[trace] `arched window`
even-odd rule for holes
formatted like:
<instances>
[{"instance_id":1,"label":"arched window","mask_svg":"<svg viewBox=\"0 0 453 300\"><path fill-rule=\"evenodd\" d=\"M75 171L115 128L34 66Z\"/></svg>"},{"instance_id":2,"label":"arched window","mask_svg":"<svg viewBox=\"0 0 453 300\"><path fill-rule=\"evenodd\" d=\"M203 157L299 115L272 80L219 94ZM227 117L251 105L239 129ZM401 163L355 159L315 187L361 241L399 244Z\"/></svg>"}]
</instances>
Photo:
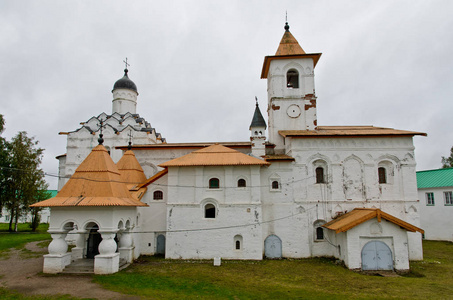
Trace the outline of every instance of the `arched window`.
<instances>
[{"instance_id":1,"label":"arched window","mask_svg":"<svg viewBox=\"0 0 453 300\"><path fill-rule=\"evenodd\" d=\"M324 168L321 167L317 167L316 170L316 183L325 183L324 174Z\"/></svg>"},{"instance_id":2,"label":"arched window","mask_svg":"<svg viewBox=\"0 0 453 300\"><path fill-rule=\"evenodd\" d=\"M277 181L272 181L272 189L279 189L279 182Z\"/></svg>"},{"instance_id":3,"label":"arched window","mask_svg":"<svg viewBox=\"0 0 453 300\"><path fill-rule=\"evenodd\" d=\"M384 184L387 183L387 178L386 169L383 167L379 167L378 170L378 179L380 184Z\"/></svg>"},{"instance_id":4,"label":"arched window","mask_svg":"<svg viewBox=\"0 0 453 300\"><path fill-rule=\"evenodd\" d=\"M205 213L205 218L215 218L216 216L216 209L214 205L210 203L209 203L204 206Z\"/></svg>"},{"instance_id":5,"label":"arched window","mask_svg":"<svg viewBox=\"0 0 453 300\"><path fill-rule=\"evenodd\" d=\"M211 178L209 181L209 188L212 189L218 189L219 187L219 179L217 178Z\"/></svg>"},{"instance_id":6,"label":"arched window","mask_svg":"<svg viewBox=\"0 0 453 300\"><path fill-rule=\"evenodd\" d=\"M317 241L321 241L325 240L324 231L322 225L326 224L324 223L326 222L322 220L319 220L315 221L313 225L314 225L314 240Z\"/></svg>"},{"instance_id":7,"label":"arched window","mask_svg":"<svg viewBox=\"0 0 453 300\"><path fill-rule=\"evenodd\" d=\"M246 187L246 180L244 179L239 179L237 183L237 187Z\"/></svg>"},{"instance_id":8,"label":"arched window","mask_svg":"<svg viewBox=\"0 0 453 300\"><path fill-rule=\"evenodd\" d=\"M299 88L299 75L298 71L294 69L290 69L287 73L287 88Z\"/></svg>"},{"instance_id":9,"label":"arched window","mask_svg":"<svg viewBox=\"0 0 453 300\"><path fill-rule=\"evenodd\" d=\"M163 192L161 191L154 191L153 195L153 199L156 200L162 200L163 198Z\"/></svg>"},{"instance_id":10,"label":"arched window","mask_svg":"<svg viewBox=\"0 0 453 300\"><path fill-rule=\"evenodd\" d=\"M242 250L242 241L243 239L241 235L236 235L234 238L234 249L237 250Z\"/></svg>"},{"instance_id":11,"label":"arched window","mask_svg":"<svg viewBox=\"0 0 453 300\"><path fill-rule=\"evenodd\" d=\"M316 230L316 240L322 240L324 239L324 235L323 228L321 227L317 227Z\"/></svg>"}]
</instances>

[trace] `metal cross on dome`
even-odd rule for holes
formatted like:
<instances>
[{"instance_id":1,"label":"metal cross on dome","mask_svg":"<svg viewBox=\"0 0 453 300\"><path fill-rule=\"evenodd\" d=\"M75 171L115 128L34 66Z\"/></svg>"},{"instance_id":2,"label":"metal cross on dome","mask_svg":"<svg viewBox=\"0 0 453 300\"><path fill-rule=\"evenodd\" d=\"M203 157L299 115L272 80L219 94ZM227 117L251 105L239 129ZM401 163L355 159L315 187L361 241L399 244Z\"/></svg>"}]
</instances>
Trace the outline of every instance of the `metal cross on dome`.
<instances>
[{"instance_id":1,"label":"metal cross on dome","mask_svg":"<svg viewBox=\"0 0 453 300\"><path fill-rule=\"evenodd\" d=\"M129 66L131 65L126 61L128 61L127 56L125 60L122 61L126 64L125 65L126 70L128 67Z\"/></svg>"}]
</instances>

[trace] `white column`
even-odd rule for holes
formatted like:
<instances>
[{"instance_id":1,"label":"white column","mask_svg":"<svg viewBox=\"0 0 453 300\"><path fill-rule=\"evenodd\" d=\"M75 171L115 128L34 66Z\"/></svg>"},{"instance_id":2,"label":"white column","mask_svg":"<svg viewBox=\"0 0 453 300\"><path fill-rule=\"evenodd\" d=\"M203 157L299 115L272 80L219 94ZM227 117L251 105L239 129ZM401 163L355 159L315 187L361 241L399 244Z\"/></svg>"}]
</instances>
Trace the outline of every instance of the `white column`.
<instances>
[{"instance_id":1,"label":"white column","mask_svg":"<svg viewBox=\"0 0 453 300\"><path fill-rule=\"evenodd\" d=\"M49 230L48 232L51 234L52 240L48 248L49 254L44 255L44 262L43 273L59 273L63 271L66 266L70 264L71 260L71 254L67 252L68 245L65 240L68 230Z\"/></svg>"},{"instance_id":2,"label":"white column","mask_svg":"<svg viewBox=\"0 0 453 300\"><path fill-rule=\"evenodd\" d=\"M119 268L119 256L120 254L116 252L117 245L114 239L118 229L108 230L101 229L97 231L102 235L102 240L99 246L99 253L101 254L95 256L95 265L94 270L95 274L110 274L118 272Z\"/></svg>"},{"instance_id":3,"label":"white column","mask_svg":"<svg viewBox=\"0 0 453 300\"><path fill-rule=\"evenodd\" d=\"M86 236L88 232L85 230L81 230L74 232L76 235L75 241L76 245L76 247L72 249L72 253L71 251L72 257L72 261L74 261L78 259L83 259L83 254L85 251L85 244L87 237L88 236Z\"/></svg>"},{"instance_id":4,"label":"white column","mask_svg":"<svg viewBox=\"0 0 453 300\"><path fill-rule=\"evenodd\" d=\"M132 233L130 228L128 228L123 231L120 239L119 244L120 259L124 259L128 263L132 262L133 258L133 251L135 247L133 246Z\"/></svg>"}]
</instances>

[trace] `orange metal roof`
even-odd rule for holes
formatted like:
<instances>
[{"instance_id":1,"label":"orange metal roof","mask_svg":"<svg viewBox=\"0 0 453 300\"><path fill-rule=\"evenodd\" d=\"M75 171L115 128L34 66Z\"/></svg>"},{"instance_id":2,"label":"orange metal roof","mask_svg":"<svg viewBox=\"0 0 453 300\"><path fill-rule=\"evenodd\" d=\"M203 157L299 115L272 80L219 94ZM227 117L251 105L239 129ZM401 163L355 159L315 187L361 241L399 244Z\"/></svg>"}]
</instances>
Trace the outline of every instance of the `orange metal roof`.
<instances>
[{"instance_id":1,"label":"orange metal roof","mask_svg":"<svg viewBox=\"0 0 453 300\"><path fill-rule=\"evenodd\" d=\"M68 181L58 193L56 197L33 204L32 207L92 206L148 206L132 196L122 178L117 167L103 145L97 145L77 169Z\"/></svg>"},{"instance_id":2,"label":"orange metal roof","mask_svg":"<svg viewBox=\"0 0 453 300\"><path fill-rule=\"evenodd\" d=\"M275 55L277 56L288 55L301 55L306 54L306 53L299 44L298 42L289 30L285 31L278 48Z\"/></svg>"},{"instance_id":3,"label":"orange metal roof","mask_svg":"<svg viewBox=\"0 0 453 300\"><path fill-rule=\"evenodd\" d=\"M199 142L193 143L168 143L162 144L140 145L132 145L132 149L176 149L180 148L195 149L199 149L211 146L215 144L220 144L230 148L251 148L251 142ZM116 149L126 150L129 146L117 146Z\"/></svg>"},{"instance_id":4,"label":"orange metal roof","mask_svg":"<svg viewBox=\"0 0 453 300\"><path fill-rule=\"evenodd\" d=\"M422 132L408 131L389 128L369 126L318 126L317 130L285 130L279 131L279 134L284 137L293 137L297 138L312 137L336 137L340 136L347 137L356 136L354 137L365 136L412 136L417 135L426 136L427 134Z\"/></svg>"},{"instance_id":5,"label":"orange metal roof","mask_svg":"<svg viewBox=\"0 0 453 300\"><path fill-rule=\"evenodd\" d=\"M266 56L264 60L261 76L262 79L267 78L269 70L270 64L272 60L285 59L305 58L309 58L313 59L313 67L316 67L318 61L322 54L320 53L316 53L308 54L304 51L295 38L289 31L285 31L275 55L276 56Z\"/></svg>"},{"instance_id":6,"label":"orange metal roof","mask_svg":"<svg viewBox=\"0 0 453 300\"><path fill-rule=\"evenodd\" d=\"M128 184L138 184L142 183L146 181L146 177L142 168L137 160L133 151L129 150L123 154L122 158L118 161L117 166L120 173L122 177L124 182Z\"/></svg>"},{"instance_id":7,"label":"orange metal roof","mask_svg":"<svg viewBox=\"0 0 453 300\"><path fill-rule=\"evenodd\" d=\"M377 218L378 222L381 222L381 219L385 219L411 232L417 232L424 233L423 230L400 219L384 212L379 209L375 208L355 208L355 209L323 225L323 227L333 230L337 233L341 232L345 232L360 224L373 218Z\"/></svg>"},{"instance_id":8,"label":"orange metal roof","mask_svg":"<svg viewBox=\"0 0 453 300\"><path fill-rule=\"evenodd\" d=\"M168 169L167 168L155 174L147 180L142 184L138 187L144 188L142 187L147 187L147 186L163 176L168 173Z\"/></svg>"},{"instance_id":9,"label":"orange metal roof","mask_svg":"<svg viewBox=\"0 0 453 300\"><path fill-rule=\"evenodd\" d=\"M181 157L171 160L160 165L161 167L186 166L216 166L235 165L233 166L242 165L270 165L270 163L251 156L249 156L238 151L218 144L195 151Z\"/></svg>"}]
</instances>

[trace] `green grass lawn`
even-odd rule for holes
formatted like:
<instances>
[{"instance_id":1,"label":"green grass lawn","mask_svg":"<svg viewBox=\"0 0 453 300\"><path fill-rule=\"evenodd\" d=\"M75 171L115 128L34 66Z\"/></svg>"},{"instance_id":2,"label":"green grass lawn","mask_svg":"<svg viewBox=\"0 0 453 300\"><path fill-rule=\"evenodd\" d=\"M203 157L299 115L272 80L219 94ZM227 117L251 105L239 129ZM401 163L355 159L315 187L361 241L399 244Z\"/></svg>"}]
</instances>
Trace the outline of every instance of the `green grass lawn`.
<instances>
[{"instance_id":1,"label":"green grass lawn","mask_svg":"<svg viewBox=\"0 0 453 300\"><path fill-rule=\"evenodd\" d=\"M411 262L411 273L400 277L385 277L365 275L351 271L331 259L323 258L273 260L253 261L222 261L221 267L213 267L212 261L194 260L167 260L157 257L143 256L128 268L116 274L92 277L106 289L132 295L137 295L144 299L289 299L375 299L379 298L390 299L453 299L453 243L447 242L423 241L424 260L419 262ZM6 233L7 227L0 223L0 256L9 248L22 248L28 241L49 240L51 236L45 232L47 225L40 226L38 233L30 233L25 225L20 227L20 233ZM0 299L70 299L66 296L57 296L45 297L37 296L29 297L0 287Z\"/></svg>"},{"instance_id":2,"label":"green grass lawn","mask_svg":"<svg viewBox=\"0 0 453 300\"><path fill-rule=\"evenodd\" d=\"M405 299L453 299L453 243L445 242L424 241L424 261L411 263L411 273L401 277L384 277L359 274L349 270L329 259L322 258L251 261L222 261L222 267L213 267L212 261L182 260L166 260L154 257L142 257L127 269L113 275L95 276L94 280L102 285L107 289L151 299L173 298L182 299L286 299L290 298L309 299L373 299L382 298Z\"/></svg>"},{"instance_id":3,"label":"green grass lawn","mask_svg":"<svg viewBox=\"0 0 453 300\"><path fill-rule=\"evenodd\" d=\"M47 240L51 238L47 232L48 224L40 224L36 232L32 232L28 224L19 224L18 228L18 232L8 232L8 224L4 223L0 223L0 257L4 257L6 255L10 248L14 248L18 249L23 248L25 244L29 242Z\"/></svg>"}]
</instances>

